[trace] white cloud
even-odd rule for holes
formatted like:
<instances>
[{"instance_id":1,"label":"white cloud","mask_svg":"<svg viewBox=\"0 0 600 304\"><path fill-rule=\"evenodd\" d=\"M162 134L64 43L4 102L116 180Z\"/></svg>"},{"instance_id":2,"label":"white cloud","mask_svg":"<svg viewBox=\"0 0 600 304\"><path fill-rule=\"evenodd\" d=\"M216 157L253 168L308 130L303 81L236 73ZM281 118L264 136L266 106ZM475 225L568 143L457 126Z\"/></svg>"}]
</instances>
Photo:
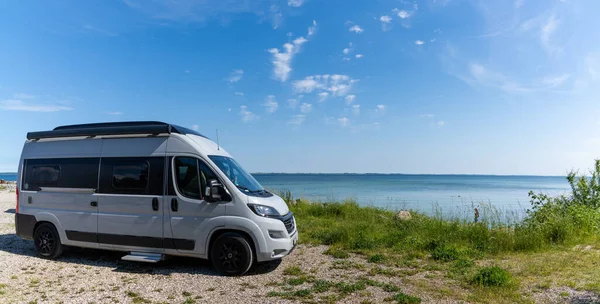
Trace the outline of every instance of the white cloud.
<instances>
[{"instance_id":1,"label":"white cloud","mask_svg":"<svg viewBox=\"0 0 600 304\"><path fill-rule=\"evenodd\" d=\"M436 115L432 114L423 114L421 115L420 116L420 117L425 118L432 118Z\"/></svg>"},{"instance_id":2,"label":"white cloud","mask_svg":"<svg viewBox=\"0 0 600 304\"><path fill-rule=\"evenodd\" d=\"M29 104L23 102L23 101L15 99L6 100L0 101L0 109L4 110L15 111L20 111L43 112L48 112L69 111L74 109L66 106L58 105Z\"/></svg>"},{"instance_id":3,"label":"white cloud","mask_svg":"<svg viewBox=\"0 0 600 304\"><path fill-rule=\"evenodd\" d=\"M396 8L392 10L398 17L402 19L406 19L410 17L411 15L411 13L405 10L400 10Z\"/></svg>"},{"instance_id":4,"label":"white cloud","mask_svg":"<svg viewBox=\"0 0 600 304\"><path fill-rule=\"evenodd\" d=\"M350 27L349 31L357 33L360 33L364 32L364 28L363 30L359 25L352 25L354 26Z\"/></svg>"},{"instance_id":5,"label":"white cloud","mask_svg":"<svg viewBox=\"0 0 600 304\"><path fill-rule=\"evenodd\" d=\"M275 99L275 96L273 95L268 95L267 98L266 102L262 105L267 108L266 109L267 113L274 113L278 108L278 104Z\"/></svg>"},{"instance_id":6,"label":"white cloud","mask_svg":"<svg viewBox=\"0 0 600 304\"><path fill-rule=\"evenodd\" d=\"M386 15L384 15L380 17L380 21L383 23L390 23L392 19L390 19L392 18Z\"/></svg>"},{"instance_id":7,"label":"white cloud","mask_svg":"<svg viewBox=\"0 0 600 304\"><path fill-rule=\"evenodd\" d=\"M304 1L305 0L288 0L288 6L295 7L299 7L303 5Z\"/></svg>"},{"instance_id":8,"label":"white cloud","mask_svg":"<svg viewBox=\"0 0 600 304\"><path fill-rule=\"evenodd\" d=\"M548 52L552 52L556 49L551 45L551 37L552 35L560 25L560 21L555 18L555 16L551 16L546 23L542 26L541 31L540 37L542 44L542 45Z\"/></svg>"},{"instance_id":9,"label":"white cloud","mask_svg":"<svg viewBox=\"0 0 600 304\"><path fill-rule=\"evenodd\" d=\"M514 4L515 8L519 8L522 7L525 1L523 0L515 0Z\"/></svg>"},{"instance_id":10,"label":"white cloud","mask_svg":"<svg viewBox=\"0 0 600 304\"><path fill-rule=\"evenodd\" d=\"M312 105L308 103L302 103L301 108L300 106L300 111L303 113L307 113L311 112L312 108Z\"/></svg>"},{"instance_id":11,"label":"white cloud","mask_svg":"<svg viewBox=\"0 0 600 304\"><path fill-rule=\"evenodd\" d=\"M345 127L349 125L349 119L345 117L342 117L337 120L340 126Z\"/></svg>"},{"instance_id":12,"label":"white cloud","mask_svg":"<svg viewBox=\"0 0 600 304\"><path fill-rule=\"evenodd\" d=\"M360 59L358 58L362 58L365 56L362 54L357 54L356 53L355 58Z\"/></svg>"},{"instance_id":13,"label":"white cloud","mask_svg":"<svg viewBox=\"0 0 600 304\"><path fill-rule=\"evenodd\" d=\"M359 80L351 79L348 75L332 74L334 75L324 74L320 75L309 76L302 80L294 81L292 84L297 93L310 93L314 91L329 92L333 96L344 96L349 92L353 84Z\"/></svg>"},{"instance_id":14,"label":"white cloud","mask_svg":"<svg viewBox=\"0 0 600 304\"><path fill-rule=\"evenodd\" d=\"M386 106L384 105L380 105L382 104L378 105L377 104L375 111L378 112L384 112L386 110Z\"/></svg>"},{"instance_id":15,"label":"white cloud","mask_svg":"<svg viewBox=\"0 0 600 304\"><path fill-rule=\"evenodd\" d=\"M308 34L307 34L309 37L315 34L315 33L317 29L317 25L316 20L313 20L312 27L311 25L308 29Z\"/></svg>"},{"instance_id":16,"label":"white cloud","mask_svg":"<svg viewBox=\"0 0 600 304\"><path fill-rule=\"evenodd\" d=\"M13 96L14 99L34 99L36 96L24 93L14 93Z\"/></svg>"},{"instance_id":17,"label":"white cloud","mask_svg":"<svg viewBox=\"0 0 600 304\"><path fill-rule=\"evenodd\" d=\"M192 125L192 130L198 131L199 129L199 125Z\"/></svg>"},{"instance_id":18,"label":"white cloud","mask_svg":"<svg viewBox=\"0 0 600 304\"><path fill-rule=\"evenodd\" d=\"M351 43L350 42L348 47L343 49L343 51L342 51L344 55L346 55L353 51L353 44Z\"/></svg>"},{"instance_id":19,"label":"white cloud","mask_svg":"<svg viewBox=\"0 0 600 304\"><path fill-rule=\"evenodd\" d=\"M289 123L287 124L300 125L305 121L306 117L306 115L302 114L298 114L296 115L292 115L291 119L287 122Z\"/></svg>"},{"instance_id":20,"label":"white cloud","mask_svg":"<svg viewBox=\"0 0 600 304\"><path fill-rule=\"evenodd\" d=\"M298 101L297 99L288 99L288 106L293 109L295 109L297 105Z\"/></svg>"},{"instance_id":21,"label":"white cloud","mask_svg":"<svg viewBox=\"0 0 600 304\"><path fill-rule=\"evenodd\" d=\"M283 21L283 15L281 11L277 5L273 4L270 8L270 14L272 21L273 29L277 29Z\"/></svg>"},{"instance_id":22,"label":"white cloud","mask_svg":"<svg viewBox=\"0 0 600 304\"><path fill-rule=\"evenodd\" d=\"M242 118L242 122L247 123L255 121L259 119L259 117L252 112L248 110L247 106L243 105L241 106L240 107L240 115Z\"/></svg>"},{"instance_id":23,"label":"white cloud","mask_svg":"<svg viewBox=\"0 0 600 304\"><path fill-rule=\"evenodd\" d=\"M240 96L244 96L244 93L242 92L234 92L234 95Z\"/></svg>"},{"instance_id":24,"label":"white cloud","mask_svg":"<svg viewBox=\"0 0 600 304\"><path fill-rule=\"evenodd\" d=\"M421 40L416 40L415 43L417 45L423 45L425 42Z\"/></svg>"},{"instance_id":25,"label":"white cloud","mask_svg":"<svg viewBox=\"0 0 600 304\"><path fill-rule=\"evenodd\" d=\"M109 112L106 114L111 115L122 115L125 113L121 112L115 111L117 112Z\"/></svg>"},{"instance_id":26,"label":"white cloud","mask_svg":"<svg viewBox=\"0 0 600 304\"><path fill-rule=\"evenodd\" d=\"M360 105L356 104L352 106L352 113L355 115L359 115L360 113Z\"/></svg>"},{"instance_id":27,"label":"white cloud","mask_svg":"<svg viewBox=\"0 0 600 304\"><path fill-rule=\"evenodd\" d=\"M237 69L231 72L231 74L225 79L230 83L235 83L241 80L243 76L244 72L244 71L240 69Z\"/></svg>"},{"instance_id":28,"label":"white cloud","mask_svg":"<svg viewBox=\"0 0 600 304\"><path fill-rule=\"evenodd\" d=\"M444 126L445 125L445 121L438 121L437 124L439 126Z\"/></svg>"},{"instance_id":29,"label":"white cloud","mask_svg":"<svg viewBox=\"0 0 600 304\"><path fill-rule=\"evenodd\" d=\"M551 88L551 87L555 87L561 85L571 78L571 74L565 74L557 76L546 77L542 79L542 83L546 85Z\"/></svg>"},{"instance_id":30,"label":"white cloud","mask_svg":"<svg viewBox=\"0 0 600 304\"><path fill-rule=\"evenodd\" d=\"M346 104L352 104L356 97L355 95L347 95L345 98Z\"/></svg>"},{"instance_id":31,"label":"white cloud","mask_svg":"<svg viewBox=\"0 0 600 304\"><path fill-rule=\"evenodd\" d=\"M321 92L317 94L319 97L319 102L324 102L327 98L329 95L329 93L327 92Z\"/></svg>"},{"instance_id":32,"label":"white cloud","mask_svg":"<svg viewBox=\"0 0 600 304\"><path fill-rule=\"evenodd\" d=\"M267 51L273 55L272 59L274 79L284 82L288 80L290 72L292 71L291 64L293 57L299 52L302 45L308 41L305 37L299 37L294 39L292 43L285 43L283 46L283 52L276 48L272 48ZM313 26L309 27L308 32L308 36L312 36L316 29L316 21L313 21Z\"/></svg>"}]
</instances>

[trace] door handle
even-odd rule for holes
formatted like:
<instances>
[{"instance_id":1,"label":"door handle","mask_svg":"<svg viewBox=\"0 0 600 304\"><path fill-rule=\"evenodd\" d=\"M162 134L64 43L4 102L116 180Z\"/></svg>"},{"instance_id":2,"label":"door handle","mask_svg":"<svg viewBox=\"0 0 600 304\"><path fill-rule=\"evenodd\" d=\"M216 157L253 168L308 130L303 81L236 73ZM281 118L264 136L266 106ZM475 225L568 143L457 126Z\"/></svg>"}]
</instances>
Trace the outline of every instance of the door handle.
<instances>
[{"instance_id":1,"label":"door handle","mask_svg":"<svg viewBox=\"0 0 600 304\"><path fill-rule=\"evenodd\" d=\"M90 205L93 207L97 207L98 205L99 204L95 201L91 201L93 202L90 202Z\"/></svg>"},{"instance_id":2,"label":"door handle","mask_svg":"<svg viewBox=\"0 0 600 304\"><path fill-rule=\"evenodd\" d=\"M171 210L175 212L179 211L178 210L178 202L176 198L172 198L171 203Z\"/></svg>"},{"instance_id":3,"label":"door handle","mask_svg":"<svg viewBox=\"0 0 600 304\"><path fill-rule=\"evenodd\" d=\"M159 205L158 198L153 198L152 203L152 208L154 211L158 211L159 209Z\"/></svg>"}]
</instances>

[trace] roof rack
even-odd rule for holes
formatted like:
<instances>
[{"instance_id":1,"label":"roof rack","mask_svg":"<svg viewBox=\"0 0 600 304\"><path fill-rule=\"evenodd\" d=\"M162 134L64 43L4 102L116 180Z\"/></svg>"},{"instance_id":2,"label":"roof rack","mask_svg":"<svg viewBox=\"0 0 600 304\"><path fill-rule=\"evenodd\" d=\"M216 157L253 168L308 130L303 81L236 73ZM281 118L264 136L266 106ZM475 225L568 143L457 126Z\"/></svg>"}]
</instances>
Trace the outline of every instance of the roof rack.
<instances>
[{"instance_id":1,"label":"roof rack","mask_svg":"<svg viewBox=\"0 0 600 304\"><path fill-rule=\"evenodd\" d=\"M51 138L78 137L92 137L104 135L140 135L142 134L155 135L163 133L192 134L207 138L205 136L193 130L179 126L156 121L133 121L129 122L121 122L99 123L84 124L60 126L50 131L45 131L31 132L27 133L27 140Z\"/></svg>"}]
</instances>

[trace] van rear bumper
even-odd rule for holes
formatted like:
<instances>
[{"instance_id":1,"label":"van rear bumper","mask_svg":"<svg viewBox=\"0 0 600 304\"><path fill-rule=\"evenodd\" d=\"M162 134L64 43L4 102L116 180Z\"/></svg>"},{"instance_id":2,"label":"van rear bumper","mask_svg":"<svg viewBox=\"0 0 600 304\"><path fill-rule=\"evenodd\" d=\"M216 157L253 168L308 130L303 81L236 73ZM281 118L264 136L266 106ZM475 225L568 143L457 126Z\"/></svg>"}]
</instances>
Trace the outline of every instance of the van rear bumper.
<instances>
[{"instance_id":1,"label":"van rear bumper","mask_svg":"<svg viewBox=\"0 0 600 304\"><path fill-rule=\"evenodd\" d=\"M15 216L15 220L16 234L20 237L27 240L33 240L34 228L37 222L36 218L32 215L22 214L17 213Z\"/></svg>"}]
</instances>

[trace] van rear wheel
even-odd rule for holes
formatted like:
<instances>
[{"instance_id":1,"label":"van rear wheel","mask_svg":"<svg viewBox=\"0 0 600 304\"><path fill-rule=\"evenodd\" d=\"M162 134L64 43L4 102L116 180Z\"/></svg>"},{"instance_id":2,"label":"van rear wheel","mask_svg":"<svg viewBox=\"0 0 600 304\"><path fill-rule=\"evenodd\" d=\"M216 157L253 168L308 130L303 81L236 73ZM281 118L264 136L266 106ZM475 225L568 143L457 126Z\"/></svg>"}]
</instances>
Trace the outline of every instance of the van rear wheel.
<instances>
[{"instance_id":1,"label":"van rear wheel","mask_svg":"<svg viewBox=\"0 0 600 304\"><path fill-rule=\"evenodd\" d=\"M239 234L231 232L228 232L218 237L212 245L210 254L211 260L215 268L221 273L228 276L237 276L245 274L251 267L253 263L253 251L251 246L246 238Z\"/></svg>"},{"instance_id":2,"label":"van rear wheel","mask_svg":"<svg viewBox=\"0 0 600 304\"><path fill-rule=\"evenodd\" d=\"M47 223L43 223L34 231L34 245L37 253L41 258L48 259L55 259L62 254L63 247L61 243L60 237L56 229L53 224Z\"/></svg>"}]
</instances>

